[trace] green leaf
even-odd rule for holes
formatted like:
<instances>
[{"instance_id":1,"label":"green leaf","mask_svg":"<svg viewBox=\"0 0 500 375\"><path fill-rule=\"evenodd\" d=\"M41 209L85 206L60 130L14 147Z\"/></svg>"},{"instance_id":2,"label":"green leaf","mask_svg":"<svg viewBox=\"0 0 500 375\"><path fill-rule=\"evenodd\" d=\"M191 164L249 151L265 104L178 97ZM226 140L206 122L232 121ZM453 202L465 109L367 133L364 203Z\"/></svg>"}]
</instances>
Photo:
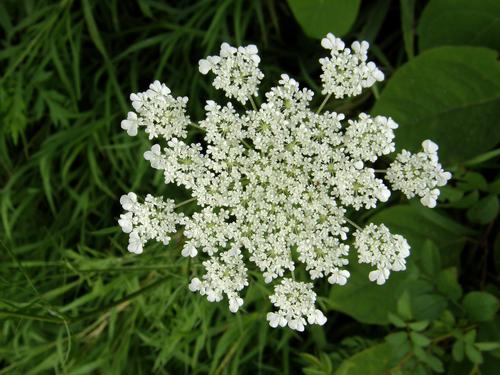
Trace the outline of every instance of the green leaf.
<instances>
[{"instance_id":1,"label":"green leaf","mask_svg":"<svg viewBox=\"0 0 500 375\"><path fill-rule=\"evenodd\" d=\"M498 214L499 209L499 205L498 196L492 194L481 199L472 206L471 206L467 212L467 217L471 222L478 223L484 225L489 223L495 219Z\"/></svg>"},{"instance_id":2,"label":"green leaf","mask_svg":"<svg viewBox=\"0 0 500 375\"><path fill-rule=\"evenodd\" d=\"M361 0L288 0L288 3L296 19L306 34L313 38L323 38L327 33L331 32L336 36L342 36L348 32L356 19L358 13Z\"/></svg>"},{"instance_id":3,"label":"green leaf","mask_svg":"<svg viewBox=\"0 0 500 375\"><path fill-rule=\"evenodd\" d=\"M434 320L439 318L447 306L447 301L440 295L434 292L432 284L422 280L417 280L412 282L409 286L411 297L412 311L413 315L416 320Z\"/></svg>"},{"instance_id":4,"label":"green leaf","mask_svg":"<svg viewBox=\"0 0 500 375\"><path fill-rule=\"evenodd\" d=\"M385 339L387 343L389 343L391 347L391 361L397 361L403 357L409 352L411 348L408 336L406 332L397 332L387 335Z\"/></svg>"},{"instance_id":5,"label":"green leaf","mask_svg":"<svg viewBox=\"0 0 500 375\"><path fill-rule=\"evenodd\" d=\"M459 181L457 185L458 188L464 191L469 191L477 189L482 190L486 190L488 183L485 177L481 174L477 172L468 172L458 178Z\"/></svg>"},{"instance_id":6,"label":"green leaf","mask_svg":"<svg viewBox=\"0 0 500 375\"><path fill-rule=\"evenodd\" d=\"M420 321L411 323L408 325L410 329L419 332L425 330L429 325L429 321L423 320L425 321Z\"/></svg>"},{"instance_id":7,"label":"green leaf","mask_svg":"<svg viewBox=\"0 0 500 375\"><path fill-rule=\"evenodd\" d=\"M484 292L473 291L466 295L463 301L463 306L467 315L472 321L479 322L488 321L493 319L498 308L498 300L492 295L488 293Z\"/></svg>"},{"instance_id":8,"label":"green leaf","mask_svg":"<svg viewBox=\"0 0 500 375\"><path fill-rule=\"evenodd\" d=\"M421 252L420 263L422 271L426 273L429 276L436 276L441 269L441 259L439 251L436 245L430 240L426 240L423 245Z\"/></svg>"},{"instance_id":9,"label":"green leaf","mask_svg":"<svg viewBox=\"0 0 500 375\"><path fill-rule=\"evenodd\" d=\"M440 272L436 279L436 285L438 290L446 296L448 296L451 300L456 301L461 297L462 293L462 289L457 279L457 270L454 266L444 270Z\"/></svg>"},{"instance_id":10,"label":"green leaf","mask_svg":"<svg viewBox=\"0 0 500 375\"><path fill-rule=\"evenodd\" d=\"M335 372L335 375L355 375L378 374L382 374L388 367L391 356L391 347L388 343L383 343L368 348L344 360Z\"/></svg>"},{"instance_id":11,"label":"green leaf","mask_svg":"<svg viewBox=\"0 0 500 375\"><path fill-rule=\"evenodd\" d=\"M410 332L410 337L413 343L418 346L420 347L424 347L428 346L431 342L432 341L425 336L419 333L415 332Z\"/></svg>"},{"instance_id":12,"label":"green leaf","mask_svg":"<svg viewBox=\"0 0 500 375\"><path fill-rule=\"evenodd\" d=\"M450 204L450 207L461 209L465 209L470 207L476 203L479 199L479 193L476 189L466 195L461 199L457 201Z\"/></svg>"},{"instance_id":13,"label":"green leaf","mask_svg":"<svg viewBox=\"0 0 500 375\"><path fill-rule=\"evenodd\" d=\"M413 151L421 150L421 142L425 139L431 139L440 145L439 156L444 165L464 162L494 147L500 140L500 127L498 123L500 116L500 64L497 60L497 52L485 48L465 47L441 47L426 51L399 68L390 79L373 109L373 113L392 117L399 125L396 134L398 147Z\"/></svg>"},{"instance_id":14,"label":"green leaf","mask_svg":"<svg viewBox=\"0 0 500 375\"><path fill-rule=\"evenodd\" d=\"M452 348L452 353L453 359L459 362L463 360L465 352L465 345L463 340L459 339L457 340L456 340Z\"/></svg>"},{"instance_id":15,"label":"green leaf","mask_svg":"<svg viewBox=\"0 0 500 375\"><path fill-rule=\"evenodd\" d=\"M405 291L398 300L397 305L397 309L398 315L402 317L405 320L411 320L412 318L412 313L410 296L408 292L409 291Z\"/></svg>"},{"instance_id":16,"label":"green leaf","mask_svg":"<svg viewBox=\"0 0 500 375\"><path fill-rule=\"evenodd\" d=\"M500 348L500 342L478 342L474 345L481 351L491 351Z\"/></svg>"},{"instance_id":17,"label":"green leaf","mask_svg":"<svg viewBox=\"0 0 500 375\"><path fill-rule=\"evenodd\" d=\"M481 364L483 361L483 357L480 351L472 344L466 344L465 347L465 353L470 361L476 364Z\"/></svg>"},{"instance_id":18,"label":"green leaf","mask_svg":"<svg viewBox=\"0 0 500 375\"><path fill-rule=\"evenodd\" d=\"M402 328L406 326L405 322L399 317L396 315L389 312L388 314L388 318L389 322L399 328Z\"/></svg>"},{"instance_id":19,"label":"green leaf","mask_svg":"<svg viewBox=\"0 0 500 375\"><path fill-rule=\"evenodd\" d=\"M419 35L419 47L422 50L442 45L470 45L485 46L496 49L500 49L500 3L496 0L433 0L428 3L421 16L418 29Z\"/></svg>"},{"instance_id":20,"label":"green leaf","mask_svg":"<svg viewBox=\"0 0 500 375\"><path fill-rule=\"evenodd\" d=\"M405 49L408 59L412 59L414 56L414 26L415 4L415 0L400 0L401 16L401 22L402 26L403 38Z\"/></svg>"}]
</instances>

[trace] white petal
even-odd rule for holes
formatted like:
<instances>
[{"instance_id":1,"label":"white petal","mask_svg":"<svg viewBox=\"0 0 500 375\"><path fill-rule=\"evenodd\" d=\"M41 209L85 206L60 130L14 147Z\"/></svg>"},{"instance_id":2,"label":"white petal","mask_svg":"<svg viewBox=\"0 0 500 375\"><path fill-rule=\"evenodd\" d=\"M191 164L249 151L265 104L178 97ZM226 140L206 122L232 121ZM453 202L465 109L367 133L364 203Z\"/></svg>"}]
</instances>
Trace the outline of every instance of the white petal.
<instances>
[{"instance_id":1,"label":"white petal","mask_svg":"<svg viewBox=\"0 0 500 375\"><path fill-rule=\"evenodd\" d=\"M209 61L205 59L201 59L199 62L199 70L201 74L205 75L211 70L212 66L212 65Z\"/></svg>"}]
</instances>

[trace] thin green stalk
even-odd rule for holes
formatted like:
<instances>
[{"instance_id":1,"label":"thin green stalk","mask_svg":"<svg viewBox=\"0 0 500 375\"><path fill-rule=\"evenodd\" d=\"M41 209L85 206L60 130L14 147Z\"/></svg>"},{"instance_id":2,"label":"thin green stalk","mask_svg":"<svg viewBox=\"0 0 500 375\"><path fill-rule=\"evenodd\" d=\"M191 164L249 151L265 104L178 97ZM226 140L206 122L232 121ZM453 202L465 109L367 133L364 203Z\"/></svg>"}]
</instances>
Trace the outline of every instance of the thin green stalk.
<instances>
[{"instance_id":1,"label":"thin green stalk","mask_svg":"<svg viewBox=\"0 0 500 375\"><path fill-rule=\"evenodd\" d=\"M326 104L330 98L332 94L331 93L329 94L325 97L323 101L319 107L316 112L317 114L321 113L321 112Z\"/></svg>"}]
</instances>

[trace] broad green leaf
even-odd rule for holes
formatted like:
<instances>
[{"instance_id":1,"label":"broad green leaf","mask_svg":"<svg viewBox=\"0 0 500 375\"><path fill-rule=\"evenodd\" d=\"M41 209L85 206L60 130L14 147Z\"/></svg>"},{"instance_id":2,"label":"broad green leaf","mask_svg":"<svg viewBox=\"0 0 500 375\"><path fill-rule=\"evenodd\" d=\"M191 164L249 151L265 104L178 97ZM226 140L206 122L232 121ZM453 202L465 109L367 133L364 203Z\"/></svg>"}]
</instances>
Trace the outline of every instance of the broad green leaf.
<instances>
[{"instance_id":1,"label":"broad green leaf","mask_svg":"<svg viewBox=\"0 0 500 375\"><path fill-rule=\"evenodd\" d=\"M474 291L467 294L464 299L463 304L464 309L468 316L472 321L479 322L488 321L492 319L497 311L498 307L498 301L493 295L489 294L490 293Z\"/></svg>"},{"instance_id":2,"label":"broad green leaf","mask_svg":"<svg viewBox=\"0 0 500 375\"><path fill-rule=\"evenodd\" d=\"M496 49L500 49L500 2L496 0L433 0L428 3L421 16L418 28L419 38L419 46L421 50L444 45L463 45L484 46Z\"/></svg>"},{"instance_id":3,"label":"broad green leaf","mask_svg":"<svg viewBox=\"0 0 500 375\"><path fill-rule=\"evenodd\" d=\"M390 79L373 109L373 113L391 116L399 125L396 134L397 146L414 152L421 149L421 142L426 139L431 139L440 145L439 156L444 165L461 163L487 151L495 146L500 140L500 64L495 51L484 48L468 47L441 47L426 51L399 68Z\"/></svg>"},{"instance_id":4,"label":"broad green leaf","mask_svg":"<svg viewBox=\"0 0 500 375\"><path fill-rule=\"evenodd\" d=\"M327 33L331 32L337 36L341 36L347 33L356 19L358 13L361 0L288 0L288 3L296 19L306 34L313 38L323 38Z\"/></svg>"},{"instance_id":5,"label":"broad green leaf","mask_svg":"<svg viewBox=\"0 0 500 375\"><path fill-rule=\"evenodd\" d=\"M467 212L467 218L472 222L482 224L482 225L487 224L494 220L498 214L499 209L499 205L498 196L493 194L488 196L481 199L472 206L471 206Z\"/></svg>"},{"instance_id":6,"label":"broad green leaf","mask_svg":"<svg viewBox=\"0 0 500 375\"><path fill-rule=\"evenodd\" d=\"M435 244L431 240L426 240L421 250L421 255L419 264L420 264L422 270L428 275L432 277L436 275L441 269L441 258L439 250Z\"/></svg>"},{"instance_id":7,"label":"broad green leaf","mask_svg":"<svg viewBox=\"0 0 500 375\"><path fill-rule=\"evenodd\" d=\"M382 374L388 367L391 356L391 346L387 343L383 343L368 348L344 360L335 372L336 375L355 375L378 374Z\"/></svg>"}]
</instances>

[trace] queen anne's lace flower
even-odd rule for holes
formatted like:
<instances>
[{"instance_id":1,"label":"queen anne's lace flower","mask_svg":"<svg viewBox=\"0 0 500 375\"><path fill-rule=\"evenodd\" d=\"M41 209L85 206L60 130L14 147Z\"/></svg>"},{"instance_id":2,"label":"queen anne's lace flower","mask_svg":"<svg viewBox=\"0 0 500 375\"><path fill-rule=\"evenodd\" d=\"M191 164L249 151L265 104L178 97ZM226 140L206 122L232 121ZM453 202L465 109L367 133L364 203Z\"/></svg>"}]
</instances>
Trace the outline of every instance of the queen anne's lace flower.
<instances>
[{"instance_id":1,"label":"queen anne's lace flower","mask_svg":"<svg viewBox=\"0 0 500 375\"><path fill-rule=\"evenodd\" d=\"M276 312L269 312L266 317L271 327L275 327L279 326L283 327L287 325L292 329L299 331L304 331L304 327L307 323L312 324L324 325L327 319L321 311L315 308L316 294L312 289L313 285L309 283L298 282L287 278L283 278L280 283L275 286L274 290L274 294L270 296L270 301L279 310Z\"/></svg>"},{"instance_id":2,"label":"queen anne's lace flower","mask_svg":"<svg viewBox=\"0 0 500 375\"><path fill-rule=\"evenodd\" d=\"M131 94L130 98L133 106L137 113L129 112L127 119L121 122L121 127L131 136L137 135L138 127L145 127L145 132L149 134L150 139L161 137L168 139L174 136L181 137L186 137L186 126L191 123L185 112L185 108L188 98L184 97L175 98L170 95L171 91L166 85L155 80L146 92Z\"/></svg>"},{"instance_id":3,"label":"queen anne's lace flower","mask_svg":"<svg viewBox=\"0 0 500 375\"><path fill-rule=\"evenodd\" d=\"M382 224L381 225L369 224L363 230L358 230L354 233L355 241L355 246L358 251L358 259L360 263L368 263L373 266L376 266L377 269L369 273L369 277L370 281L376 281L379 285L384 284L389 277L391 271L401 271L406 269L406 263L405 259L410 255L410 247L405 238L400 235L395 235L391 234L386 226Z\"/></svg>"},{"instance_id":4,"label":"queen anne's lace flower","mask_svg":"<svg viewBox=\"0 0 500 375\"><path fill-rule=\"evenodd\" d=\"M409 198L416 196L421 197L420 201L425 206L432 208L436 206L436 202L439 195L439 191L438 187L444 186L451 177L451 173L443 170L441 165L438 161L437 151L438 147L435 143L429 140L425 140L422 144L423 152L413 154L408 151L404 150L398 155L387 171L386 177L391 183L394 189L400 190Z\"/></svg>"},{"instance_id":5,"label":"queen anne's lace flower","mask_svg":"<svg viewBox=\"0 0 500 375\"><path fill-rule=\"evenodd\" d=\"M223 293L227 296L229 303L229 310L234 313L243 305L243 299L239 296L238 292L248 285L247 276L247 270L243 261L243 257L239 251L227 251L216 257L213 257L209 260L203 262L206 272L202 279L193 278L188 288L192 291L197 291L202 295L206 295L209 302L220 302L223 298Z\"/></svg>"},{"instance_id":6,"label":"queen anne's lace flower","mask_svg":"<svg viewBox=\"0 0 500 375\"><path fill-rule=\"evenodd\" d=\"M120 202L126 213L121 215L118 221L124 233L129 233L129 242L128 251L139 254L142 253L144 244L148 241L153 239L167 245L170 240L169 234L175 232L176 224L183 222L183 214L174 212L175 205L173 200L164 201L161 197L154 197L148 194L145 199L144 203L139 203L136 194L131 192L121 197Z\"/></svg>"},{"instance_id":7,"label":"queen anne's lace flower","mask_svg":"<svg viewBox=\"0 0 500 375\"><path fill-rule=\"evenodd\" d=\"M367 55L369 44L365 41L361 42L356 41L352 43L351 48L346 48L344 42L330 33L326 37L322 39L321 44L324 48L330 50L330 57L319 59L322 66L323 73L321 77L323 84L322 94L333 94L335 98L340 98L359 95L363 88L371 87L376 81L383 81L384 75L376 66L373 62L367 62Z\"/></svg>"},{"instance_id":8,"label":"queen anne's lace flower","mask_svg":"<svg viewBox=\"0 0 500 375\"><path fill-rule=\"evenodd\" d=\"M211 70L216 76L212 84L215 88L224 90L228 98L235 98L242 103L245 104L249 97L257 95L257 89L260 82L264 76L258 67L260 60L257 47L253 45L235 48L226 43L222 43L219 56L210 56L199 61L199 70L202 74L206 74Z\"/></svg>"},{"instance_id":9,"label":"queen anne's lace flower","mask_svg":"<svg viewBox=\"0 0 500 375\"><path fill-rule=\"evenodd\" d=\"M189 218L176 213L173 201L165 201L148 195L144 203L139 203L133 192L121 198L125 212L118 221L124 232L129 233L129 251L140 253L147 240L155 239L167 244L177 225L184 226L182 256L201 260L205 270L203 276L193 277L188 288L206 296L210 302L227 298L230 311L235 312L243 305L242 291L248 285L247 266L261 271L265 283L275 283L271 301L278 310L268 314L269 324L274 327L286 325L301 332L306 324L324 324L327 318L314 306L316 298L312 284L290 279L294 270L302 266L312 280L324 278L331 284L345 285L349 280L348 260L350 251L348 209L372 208L389 199L391 192L371 164L380 157L394 151L394 130L398 125L390 118L362 114L355 120L345 122L345 115L329 111L313 111L310 106L314 93L284 73L277 84L264 95L260 107L241 111L230 102L222 105L210 100L205 103L206 118L192 125L184 112L186 98L173 98L165 85L155 81L145 93L130 96L135 109L121 125L131 135L136 135L138 127L143 127L151 138L160 138L143 156L154 168L163 172L165 183L175 183L190 191L199 208ZM346 49L342 41L329 34L321 44L331 51L331 57L321 60L323 67L323 92L338 97L357 94L384 77L373 63L366 63L368 43L353 43L351 49ZM216 75L213 85L226 91L226 96L244 103L257 93L258 85L263 76L258 68L259 58L255 46L234 48L223 43L220 54L200 61L199 70L205 74L211 70ZM388 176L393 185L408 195L419 195L428 206L437 196L435 187L444 184L450 175L438 164L435 144L425 141L424 152L414 156L404 151L390 167ZM377 267L369 276L370 280L384 283L392 271L403 271L410 248L402 236L391 234L386 227L371 224L354 234L359 261ZM202 143L187 142L188 125L203 132L205 137Z\"/></svg>"}]
</instances>

